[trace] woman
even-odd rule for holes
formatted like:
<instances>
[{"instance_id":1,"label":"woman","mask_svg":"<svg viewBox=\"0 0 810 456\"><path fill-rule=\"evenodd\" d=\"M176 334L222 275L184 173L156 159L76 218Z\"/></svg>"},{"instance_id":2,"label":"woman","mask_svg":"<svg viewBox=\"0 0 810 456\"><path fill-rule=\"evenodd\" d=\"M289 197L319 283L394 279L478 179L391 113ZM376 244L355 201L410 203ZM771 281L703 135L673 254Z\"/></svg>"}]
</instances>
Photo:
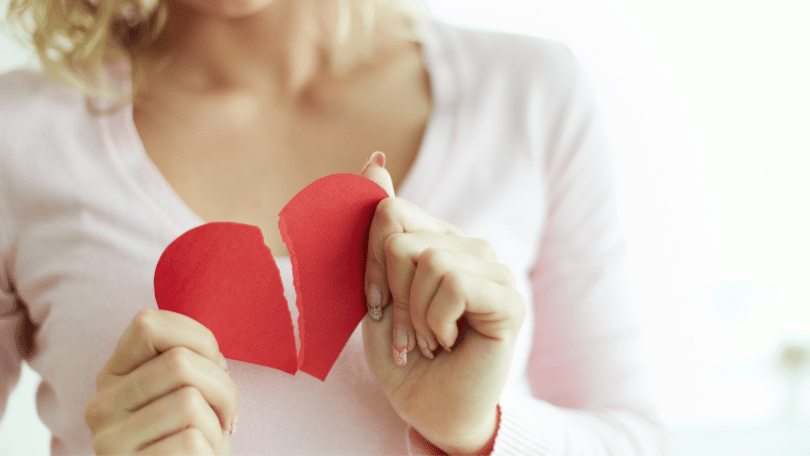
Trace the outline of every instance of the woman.
<instances>
[{"instance_id":1,"label":"woman","mask_svg":"<svg viewBox=\"0 0 810 456\"><path fill-rule=\"evenodd\" d=\"M71 85L70 90L32 72L14 72L0 80L0 254L0 316L4 385L14 384L23 358L44 378L37 397L41 417L53 433L53 453L147 454L208 453L395 454L410 453L659 454L665 451L664 434L645 390L644 370L637 351L639 331L625 292L621 268L622 247L603 133L586 77L568 50L559 43L459 28L413 15L396 0L167 0L152 4L117 1L52 3L11 0L12 16L35 18L34 41L49 73ZM370 311L324 382L245 363L224 360L210 331L185 316L155 309L151 277L161 251L182 232L208 221L235 221L259 226L282 271L288 302L294 302L291 267L276 225L278 211L305 185L326 174L360 171L392 195L378 206L370 232L365 288ZM469 325L459 333L455 322L463 316Z\"/></svg>"}]
</instances>

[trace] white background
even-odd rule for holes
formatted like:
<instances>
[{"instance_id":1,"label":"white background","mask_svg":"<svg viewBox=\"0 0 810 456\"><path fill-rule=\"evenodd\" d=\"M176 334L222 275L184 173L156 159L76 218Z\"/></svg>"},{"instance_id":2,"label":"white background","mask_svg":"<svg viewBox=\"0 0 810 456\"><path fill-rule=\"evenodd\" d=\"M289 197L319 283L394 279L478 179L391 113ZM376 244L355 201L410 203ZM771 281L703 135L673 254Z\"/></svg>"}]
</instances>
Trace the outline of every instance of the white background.
<instances>
[{"instance_id":1,"label":"white background","mask_svg":"<svg viewBox=\"0 0 810 456\"><path fill-rule=\"evenodd\" d=\"M778 363L780 350L787 343L810 350L810 53L810 3L806 0L567 0L431 0L430 4L438 15L460 23L565 40L589 69L611 129L620 182L622 219L629 249L628 268L634 297L645 318L648 360L663 416L672 429L674 455L810 455L810 386L807 380L807 365L791 373ZM37 378L27 370L0 427L0 447L10 454L47 453L47 434L36 421L32 397ZM0 70L21 65L26 57L19 47L0 38Z\"/></svg>"}]
</instances>

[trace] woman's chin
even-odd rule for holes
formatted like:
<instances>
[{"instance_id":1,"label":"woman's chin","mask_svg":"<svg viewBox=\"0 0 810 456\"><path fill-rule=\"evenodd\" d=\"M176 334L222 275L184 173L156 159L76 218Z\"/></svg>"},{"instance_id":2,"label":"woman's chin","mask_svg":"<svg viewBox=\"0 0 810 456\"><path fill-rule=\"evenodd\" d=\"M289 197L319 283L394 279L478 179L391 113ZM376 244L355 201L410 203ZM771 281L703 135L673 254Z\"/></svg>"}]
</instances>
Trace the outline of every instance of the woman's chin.
<instances>
[{"instance_id":1,"label":"woman's chin","mask_svg":"<svg viewBox=\"0 0 810 456\"><path fill-rule=\"evenodd\" d=\"M175 0L179 3L182 3L208 16L223 19L235 19L246 18L259 13L278 0Z\"/></svg>"}]
</instances>

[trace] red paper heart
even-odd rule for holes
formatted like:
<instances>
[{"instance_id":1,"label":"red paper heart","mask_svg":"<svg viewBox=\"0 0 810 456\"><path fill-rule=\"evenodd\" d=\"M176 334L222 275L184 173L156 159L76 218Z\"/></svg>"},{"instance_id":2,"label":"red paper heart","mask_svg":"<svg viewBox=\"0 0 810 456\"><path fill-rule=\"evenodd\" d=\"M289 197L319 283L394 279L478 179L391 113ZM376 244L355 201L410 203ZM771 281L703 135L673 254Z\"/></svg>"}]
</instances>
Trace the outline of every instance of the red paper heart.
<instances>
[{"instance_id":1,"label":"red paper heart","mask_svg":"<svg viewBox=\"0 0 810 456\"><path fill-rule=\"evenodd\" d=\"M299 317L300 352L296 355L292 324L278 269L257 227L233 223L209 223L188 231L171 243L162 254L155 271L155 294L159 308L179 312L198 320L212 331L219 342L222 353L229 358L263 365L292 373L298 369L324 380L351 335L365 313L364 274L368 232L376 206L388 194L374 182L355 174L335 174L316 180L297 195L281 210L279 224L282 238L290 252Z\"/></svg>"}]
</instances>

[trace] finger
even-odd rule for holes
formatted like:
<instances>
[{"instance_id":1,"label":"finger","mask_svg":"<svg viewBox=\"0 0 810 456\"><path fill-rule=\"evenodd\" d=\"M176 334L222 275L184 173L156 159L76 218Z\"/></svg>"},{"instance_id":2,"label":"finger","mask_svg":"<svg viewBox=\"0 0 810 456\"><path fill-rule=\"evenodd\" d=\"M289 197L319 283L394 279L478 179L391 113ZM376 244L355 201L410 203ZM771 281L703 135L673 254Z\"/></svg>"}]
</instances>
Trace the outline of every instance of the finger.
<instances>
[{"instance_id":1,"label":"finger","mask_svg":"<svg viewBox=\"0 0 810 456\"><path fill-rule=\"evenodd\" d=\"M363 176L373 181L385 190L389 197L395 196L395 192L391 177L385 168L385 155L381 152L377 151L370 156L361 174Z\"/></svg>"},{"instance_id":2,"label":"finger","mask_svg":"<svg viewBox=\"0 0 810 456\"><path fill-rule=\"evenodd\" d=\"M397 360L403 357L418 344L423 355L432 360L432 352L436 347L435 339L424 321L424 310L433 294L442 274L450 271L452 267L485 277L510 286L514 286L514 280L509 269L494 262L495 254L490 245L483 240L453 235L428 232L416 232L414 233L395 233L386 238L385 247L387 277L389 289L394 305L394 353ZM421 257L427 249L438 249L458 253L453 266L443 263L438 276L433 278L432 283L427 283L428 290L423 290L421 304L414 313L414 300L410 293L414 286L414 276ZM425 258L430 259L436 252ZM435 262L428 266L438 266ZM397 364L404 364L403 360Z\"/></svg>"},{"instance_id":3,"label":"finger","mask_svg":"<svg viewBox=\"0 0 810 456\"><path fill-rule=\"evenodd\" d=\"M370 256L367 257L366 278L365 276L367 302L369 309L369 313L373 320L378 321L382 319L382 309L388 302L388 294L387 285L384 268L377 265L369 268ZM374 152L369 158L361 173L364 176L377 183L385 190L389 197L395 194L392 181L389 174L385 168L385 155L381 152Z\"/></svg>"},{"instance_id":4,"label":"finger","mask_svg":"<svg viewBox=\"0 0 810 456\"><path fill-rule=\"evenodd\" d=\"M423 354L430 359L433 351L429 349L433 336L427 330L425 323L420 324L422 332L416 331L411 320L412 313L410 292L417 265L417 260L424 250L432 246L441 246L448 249L473 251L488 257L495 257L492 253L482 251L481 246L485 244L476 239L466 238L459 236L426 232L393 233L385 241L385 262L389 289L394 307L393 356L397 365L405 365L407 361L407 352L413 350L418 343ZM432 347L435 349L435 340Z\"/></svg>"},{"instance_id":5,"label":"finger","mask_svg":"<svg viewBox=\"0 0 810 456\"><path fill-rule=\"evenodd\" d=\"M369 314L363 319L363 337L366 360L373 373L378 376L378 380L387 384L400 384L402 380L407 374L407 370L398 368L391 356L391 342L393 335L393 306L388 306L382 310L382 319L378 321L372 321Z\"/></svg>"},{"instance_id":6,"label":"finger","mask_svg":"<svg viewBox=\"0 0 810 456\"><path fill-rule=\"evenodd\" d=\"M174 347L145 363L126 376L116 376L117 380L99 393L89 402L86 412L86 420L92 430L102 423L121 421L127 416L163 396L184 386L192 386L199 390L206 402L212 407L219 418L222 430L229 430L237 409L237 394L236 387L229 375L212 361L184 347Z\"/></svg>"},{"instance_id":7,"label":"finger","mask_svg":"<svg viewBox=\"0 0 810 456\"><path fill-rule=\"evenodd\" d=\"M222 447L224 435L216 415L197 389L187 386L174 391L156 400L119 422L105 429L96 436L99 453L130 454L143 449L186 428L196 428L201 432L208 443L215 451Z\"/></svg>"},{"instance_id":8,"label":"finger","mask_svg":"<svg viewBox=\"0 0 810 456\"><path fill-rule=\"evenodd\" d=\"M426 358L433 359L433 352L437 347L437 341L426 320L427 310L439 287L443 277L454 271L460 271L478 277L482 280L489 280L497 284L508 287L514 287L515 279L510 269L504 265L492 262L463 251L430 247L425 249L420 253L415 261L416 265L409 291L410 298L409 302L411 321L420 350Z\"/></svg>"},{"instance_id":9,"label":"finger","mask_svg":"<svg viewBox=\"0 0 810 456\"><path fill-rule=\"evenodd\" d=\"M394 300L392 308L393 316L392 351L395 364L404 367L407 363L407 353L415 348L416 344L413 327L411 323L408 303L400 301Z\"/></svg>"},{"instance_id":10,"label":"finger","mask_svg":"<svg viewBox=\"0 0 810 456\"><path fill-rule=\"evenodd\" d=\"M136 453L136 455L175 455L179 454L198 455L215 455L214 451L201 431L195 428L188 428L147 446Z\"/></svg>"},{"instance_id":11,"label":"finger","mask_svg":"<svg viewBox=\"0 0 810 456\"><path fill-rule=\"evenodd\" d=\"M461 236L423 232L415 233L394 233L386 238L384 248L388 287L393 303L393 332L392 349L394 361L397 365L404 366L407 362L407 353L415 348L418 340L423 354L427 357L431 357L427 347L429 343L421 333L418 339L411 320L410 299L410 290L416 268L416 258L431 242L445 244L454 248L463 248L462 244L470 242Z\"/></svg>"},{"instance_id":12,"label":"finger","mask_svg":"<svg viewBox=\"0 0 810 456\"><path fill-rule=\"evenodd\" d=\"M108 380L107 375L125 375L155 356L174 347L183 346L205 357L226 367L220 354L217 342L211 331L200 323L186 316L168 311L149 309L144 309L137 314L122 336L113 354L99 375L96 388L101 389Z\"/></svg>"},{"instance_id":13,"label":"finger","mask_svg":"<svg viewBox=\"0 0 810 456\"><path fill-rule=\"evenodd\" d=\"M378 203L370 228L365 280L367 296L370 313L376 321L381 313L379 309L389 302L388 275L385 260L385 241L391 234L421 231L448 234L461 235L460 231L452 225L429 215L413 204L399 198L387 198Z\"/></svg>"},{"instance_id":14,"label":"finger","mask_svg":"<svg viewBox=\"0 0 810 456\"><path fill-rule=\"evenodd\" d=\"M458 267L473 273L479 273L485 277L508 286L514 286L514 278L510 270L505 266L499 265L496 261L494 251L488 243L480 239L428 232L417 232L413 233L395 233L386 238L385 245L386 266L388 273L389 289L395 301L411 302L410 296L414 274L421 257L428 249L434 249L462 254L454 259Z\"/></svg>"},{"instance_id":15,"label":"finger","mask_svg":"<svg viewBox=\"0 0 810 456\"><path fill-rule=\"evenodd\" d=\"M471 328L490 339L503 340L515 334L525 318L525 305L521 296L515 289L464 271L454 270L443 275L440 283L426 311L425 318L428 326L442 346L452 349L458 338L457 321L464 315Z\"/></svg>"}]
</instances>

